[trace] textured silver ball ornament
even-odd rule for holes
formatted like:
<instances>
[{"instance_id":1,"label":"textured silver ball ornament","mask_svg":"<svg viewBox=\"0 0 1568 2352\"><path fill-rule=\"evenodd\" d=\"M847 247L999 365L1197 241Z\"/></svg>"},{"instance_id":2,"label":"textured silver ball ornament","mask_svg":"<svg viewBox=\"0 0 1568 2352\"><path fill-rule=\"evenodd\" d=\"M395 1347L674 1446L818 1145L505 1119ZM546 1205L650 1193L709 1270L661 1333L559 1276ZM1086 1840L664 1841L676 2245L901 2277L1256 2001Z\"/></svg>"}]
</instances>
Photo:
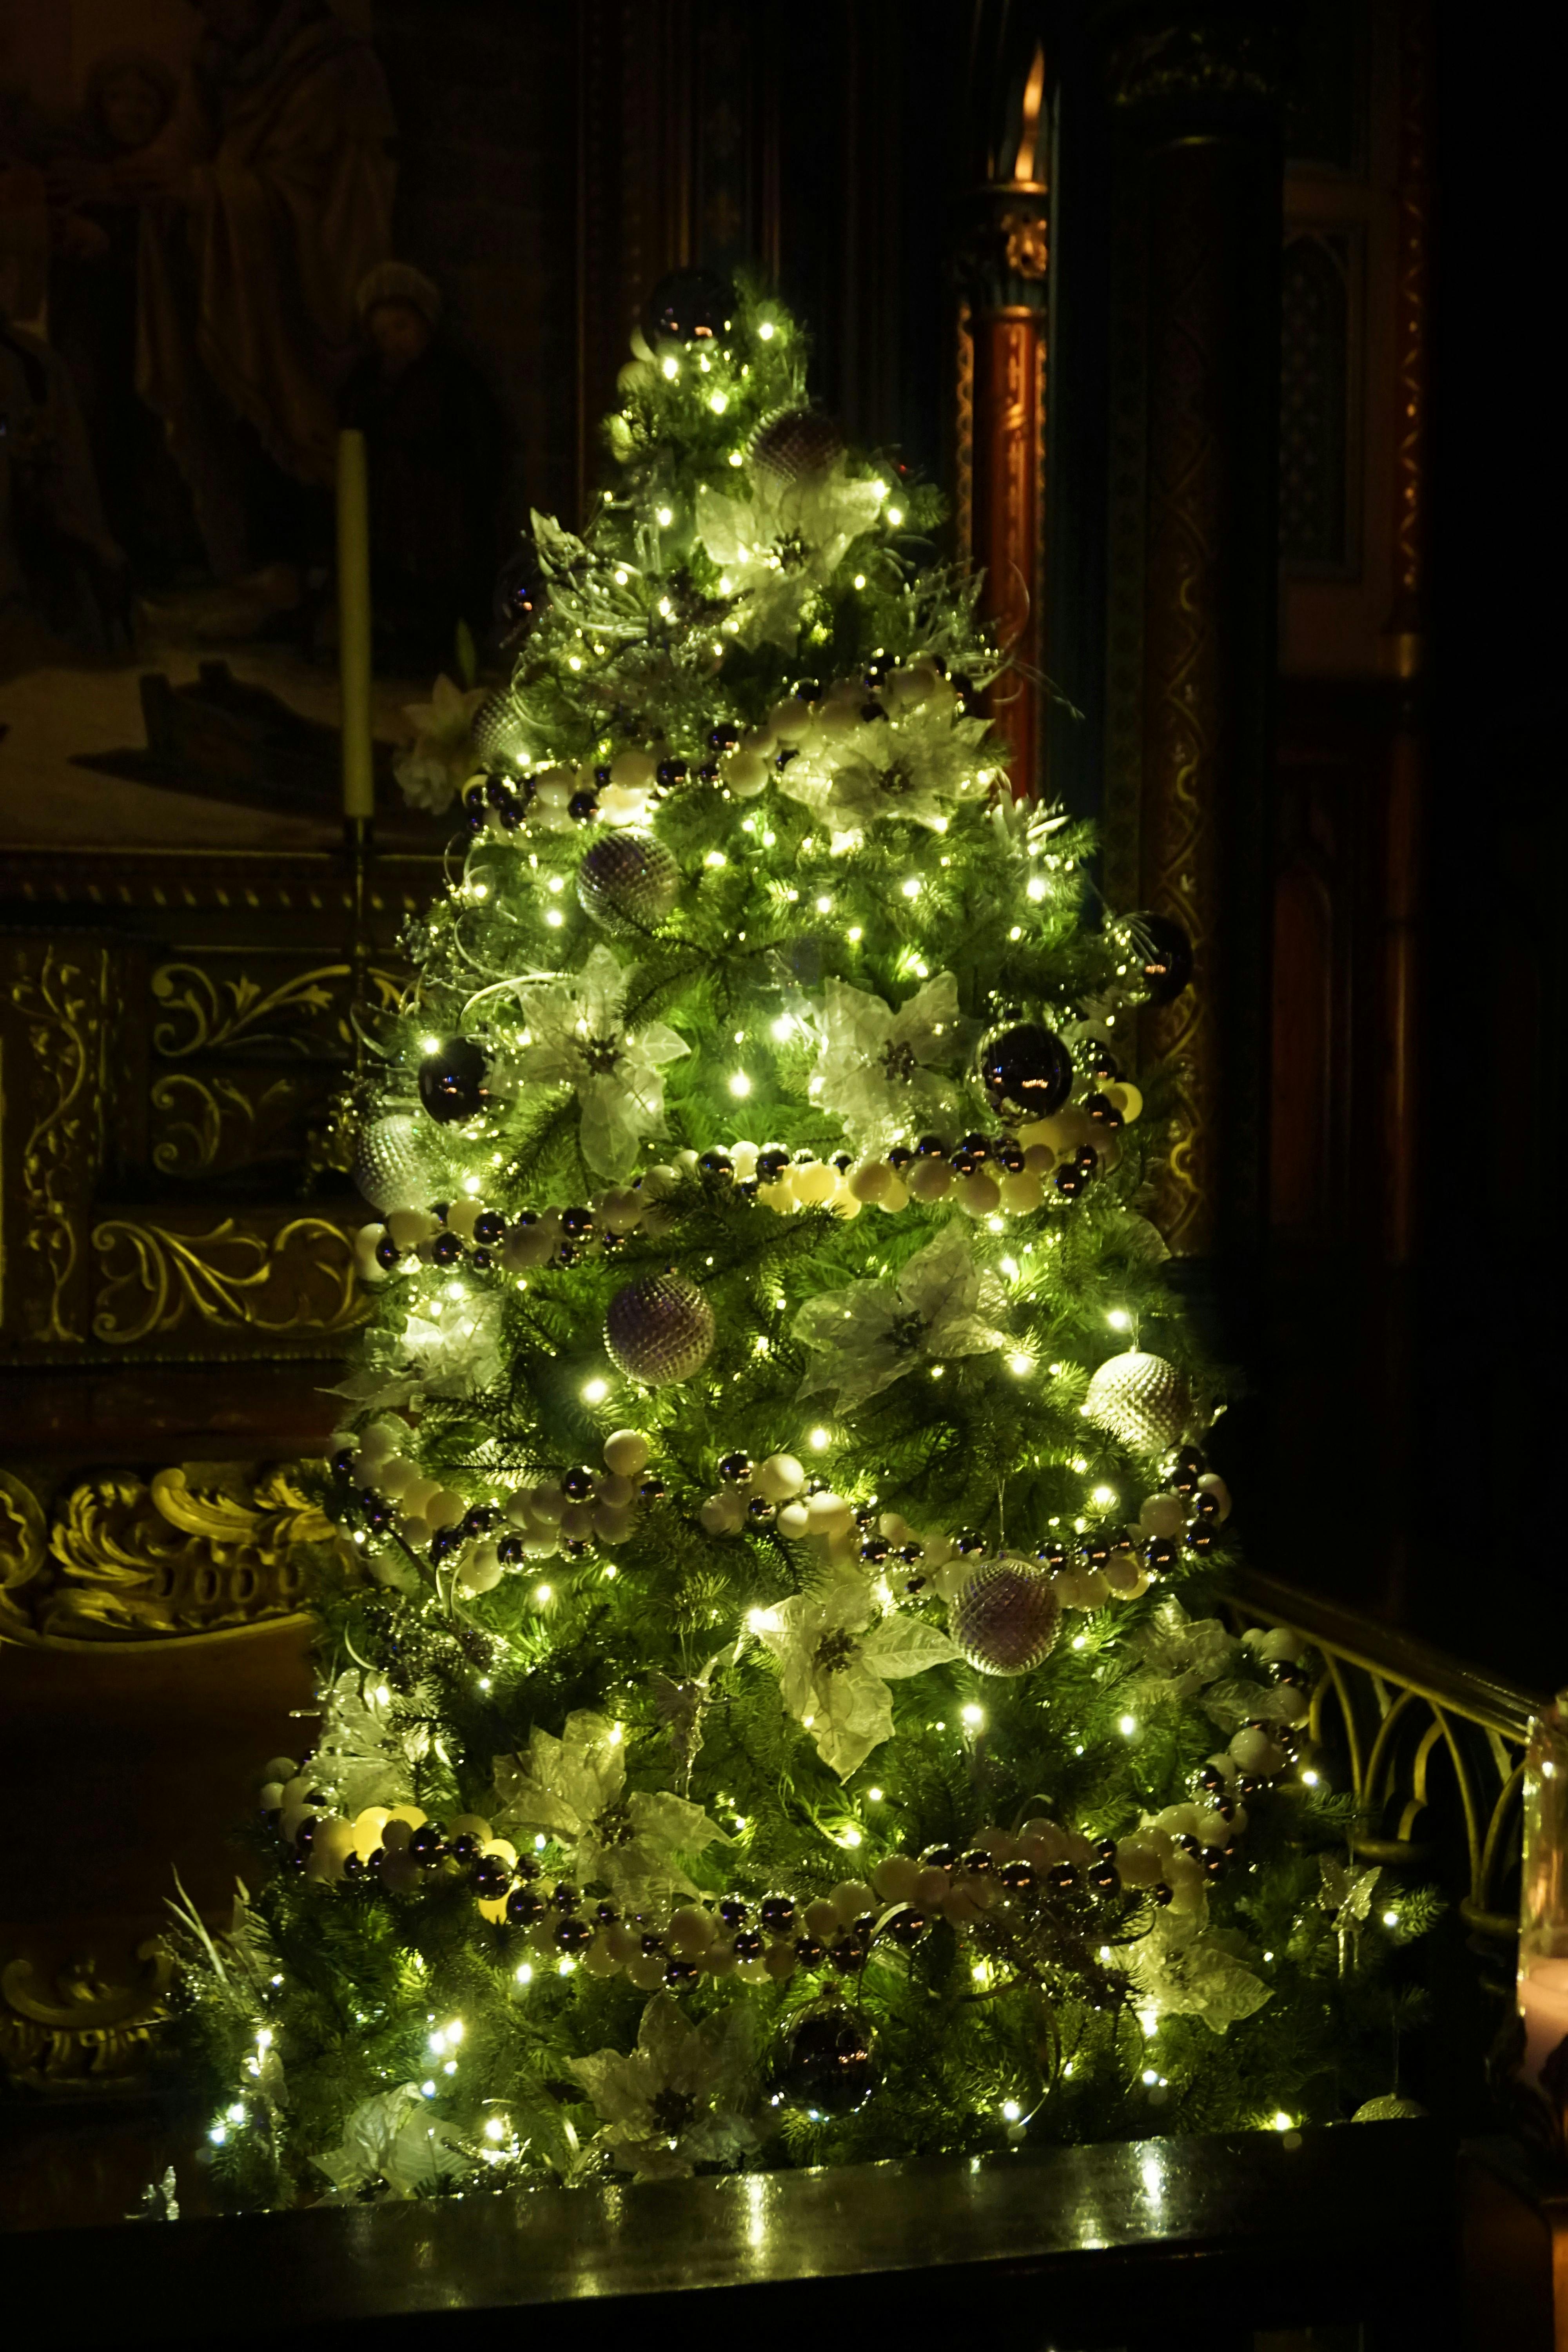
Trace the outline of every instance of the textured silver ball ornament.
<instances>
[{"instance_id":1,"label":"textured silver ball ornament","mask_svg":"<svg viewBox=\"0 0 1568 2352\"><path fill-rule=\"evenodd\" d=\"M352 1180L365 1201L384 1212L425 1205L438 1189L438 1173L421 1132L421 1122L411 1113L395 1111L373 1121L362 1131L355 1156Z\"/></svg>"},{"instance_id":2,"label":"textured silver ball ornament","mask_svg":"<svg viewBox=\"0 0 1568 2352\"><path fill-rule=\"evenodd\" d=\"M791 484L828 469L846 447L841 432L834 420L806 408L780 412L758 428L749 452L754 468L780 484Z\"/></svg>"},{"instance_id":3,"label":"textured silver ball ornament","mask_svg":"<svg viewBox=\"0 0 1568 2352\"><path fill-rule=\"evenodd\" d=\"M605 929L618 934L654 930L674 908L679 891L681 877L679 862L651 833L619 829L603 835L585 854L579 866L576 882L578 898L585 912Z\"/></svg>"},{"instance_id":4,"label":"textured silver ball ornament","mask_svg":"<svg viewBox=\"0 0 1568 2352\"><path fill-rule=\"evenodd\" d=\"M477 709L470 725L470 736L478 766L498 768L531 760L537 751L530 728L513 705L508 689L497 688Z\"/></svg>"},{"instance_id":5,"label":"textured silver ball ornament","mask_svg":"<svg viewBox=\"0 0 1568 2352\"><path fill-rule=\"evenodd\" d=\"M1134 1349L1102 1362L1090 1380L1083 1405L1086 1417L1098 1427L1110 1433L1137 1454L1156 1454L1181 1443L1193 1412L1191 1396L1180 1373L1165 1360Z\"/></svg>"},{"instance_id":6,"label":"textured silver ball ornament","mask_svg":"<svg viewBox=\"0 0 1568 2352\"><path fill-rule=\"evenodd\" d=\"M624 1374L648 1386L662 1386L688 1380L707 1361L715 1342L715 1318L708 1299L686 1276L669 1270L626 1286L612 1298L605 1317L605 1338L611 1359Z\"/></svg>"},{"instance_id":7,"label":"textured silver ball ornament","mask_svg":"<svg viewBox=\"0 0 1568 2352\"><path fill-rule=\"evenodd\" d=\"M970 1664L993 1675L1016 1676L1039 1666L1053 1647L1059 1624L1060 1604L1047 1573L1017 1555L1003 1554L979 1566L960 1590L950 1612L950 1632Z\"/></svg>"}]
</instances>

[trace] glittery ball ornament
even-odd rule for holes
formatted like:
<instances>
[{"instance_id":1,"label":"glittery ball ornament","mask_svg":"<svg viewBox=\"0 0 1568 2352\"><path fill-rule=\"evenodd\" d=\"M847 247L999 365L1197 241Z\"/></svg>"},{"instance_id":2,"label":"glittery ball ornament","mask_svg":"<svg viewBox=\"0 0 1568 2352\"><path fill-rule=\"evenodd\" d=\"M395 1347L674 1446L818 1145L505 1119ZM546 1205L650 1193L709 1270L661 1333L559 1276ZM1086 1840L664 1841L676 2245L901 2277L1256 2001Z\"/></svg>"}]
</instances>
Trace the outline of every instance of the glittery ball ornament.
<instances>
[{"instance_id":1,"label":"glittery ball ornament","mask_svg":"<svg viewBox=\"0 0 1568 2352\"><path fill-rule=\"evenodd\" d=\"M489 694L474 715L469 730L478 765L489 769L503 769L528 762L534 755L535 748L531 731L505 689L498 689Z\"/></svg>"},{"instance_id":2,"label":"glittery ball ornament","mask_svg":"<svg viewBox=\"0 0 1568 2352\"><path fill-rule=\"evenodd\" d=\"M1127 957L1143 1001L1158 1006L1169 1005L1189 985L1194 971L1194 948L1185 931L1171 918L1146 911L1126 916L1115 929L1117 942Z\"/></svg>"},{"instance_id":3,"label":"glittery ball ornament","mask_svg":"<svg viewBox=\"0 0 1568 2352\"><path fill-rule=\"evenodd\" d=\"M1171 1364L1160 1357L1132 1349L1104 1361L1091 1378L1084 1401L1084 1415L1096 1426L1115 1436L1134 1452L1148 1454L1164 1451L1181 1442L1192 1414L1192 1402L1184 1379Z\"/></svg>"},{"instance_id":4,"label":"glittery ball ornament","mask_svg":"<svg viewBox=\"0 0 1568 2352\"><path fill-rule=\"evenodd\" d=\"M613 1361L625 1375L650 1386L661 1386L689 1380L707 1361L715 1342L715 1322L712 1308L703 1294L686 1276L670 1271L641 1279L623 1288L611 1299L605 1324L605 1344Z\"/></svg>"},{"instance_id":5,"label":"glittery ball ornament","mask_svg":"<svg viewBox=\"0 0 1568 2352\"><path fill-rule=\"evenodd\" d=\"M368 1203L384 1212L424 1205L435 1193L438 1179L429 1151L414 1115L398 1111L371 1121L361 1133L352 1173L355 1186Z\"/></svg>"},{"instance_id":6,"label":"glittery ball ornament","mask_svg":"<svg viewBox=\"0 0 1568 2352\"><path fill-rule=\"evenodd\" d=\"M1041 1024L1024 1022L994 1031L981 1045L976 1070L990 1108L997 1118L1019 1122L1048 1117L1065 1103L1072 1087L1073 1061L1060 1038Z\"/></svg>"},{"instance_id":7,"label":"glittery ball ornament","mask_svg":"<svg viewBox=\"0 0 1568 2352\"><path fill-rule=\"evenodd\" d=\"M1061 1608L1048 1575L1034 1564L1016 1555L1004 1554L981 1565L961 1588L950 1612L950 1633L970 1664L984 1673L1009 1677L1027 1673L1041 1664L1056 1642Z\"/></svg>"},{"instance_id":8,"label":"glittery ball ornament","mask_svg":"<svg viewBox=\"0 0 1568 2352\"><path fill-rule=\"evenodd\" d=\"M441 1124L461 1123L479 1114L489 1098L487 1087L488 1063L484 1053L472 1039L454 1035L439 1042L422 1062L417 1075L421 1103L432 1118Z\"/></svg>"},{"instance_id":9,"label":"glittery ball ornament","mask_svg":"<svg viewBox=\"0 0 1568 2352\"><path fill-rule=\"evenodd\" d=\"M843 452L845 445L839 428L832 419L806 409L783 412L761 426L753 437L750 453L754 469L780 483L792 483L826 470Z\"/></svg>"},{"instance_id":10,"label":"glittery ball ornament","mask_svg":"<svg viewBox=\"0 0 1568 2352\"><path fill-rule=\"evenodd\" d=\"M1352 2116L1352 2124L1421 2117L1428 2112L1417 2103L1395 2094L1386 2094L1375 2097L1363 2104Z\"/></svg>"},{"instance_id":11,"label":"glittery ball ornament","mask_svg":"<svg viewBox=\"0 0 1568 2352\"><path fill-rule=\"evenodd\" d=\"M686 343L713 341L728 331L735 304L731 289L722 278L700 268L672 271L658 280L647 300L643 316L644 331L649 343L669 339Z\"/></svg>"},{"instance_id":12,"label":"glittery ball ornament","mask_svg":"<svg viewBox=\"0 0 1568 2352\"><path fill-rule=\"evenodd\" d=\"M651 834L621 829L603 835L586 853L578 868L576 887L580 904L595 922L615 935L655 930L673 908L679 895L681 877L679 864L668 849Z\"/></svg>"},{"instance_id":13,"label":"glittery ball ornament","mask_svg":"<svg viewBox=\"0 0 1568 2352\"><path fill-rule=\"evenodd\" d=\"M852 2114L865 2104L875 2086L872 2037L862 2024L844 2011L831 2010L808 2012L792 2028L777 2075L778 2087L790 2105L834 2116Z\"/></svg>"}]
</instances>

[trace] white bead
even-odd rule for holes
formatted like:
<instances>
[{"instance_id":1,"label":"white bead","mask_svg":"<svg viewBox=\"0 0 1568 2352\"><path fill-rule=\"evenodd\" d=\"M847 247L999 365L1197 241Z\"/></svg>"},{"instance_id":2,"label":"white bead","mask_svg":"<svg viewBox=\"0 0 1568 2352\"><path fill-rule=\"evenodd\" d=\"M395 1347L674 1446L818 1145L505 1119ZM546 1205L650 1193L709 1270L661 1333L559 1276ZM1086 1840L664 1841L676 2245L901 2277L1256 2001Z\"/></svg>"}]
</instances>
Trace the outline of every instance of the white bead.
<instances>
[{"instance_id":1,"label":"white bead","mask_svg":"<svg viewBox=\"0 0 1568 2352\"><path fill-rule=\"evenodd\" d=\"M374 1253L386 1230L383 1225L376 1223L361 1227L354 1237L353 1257L356 1273L362 1281L378 1283L386 1278L386 1270L378 1263Z\"/></svg>"},{"instance_id":2,"label":"white bead","mask_svg":"<svg viewBox=\"0 0 1568 2352\"><path fill-rule=\"evenodd\" d=\"M884 1196L894 1181L892 1170L883 1161L869 1161L855 1170L849 1179L849 1188L858 1199L868 1202L879 1201Z\"/></svg>"},{"instance_id":3,"label":"white bead","mask_svg":"<svg viewBox=\"0 0 1568 2352\"><path fill-rule=\"evenodd\" d=\"M469 1594L478 1594L490 1590L500 1581L503 1571L493 1542L487 1542L477 1547L463 1561L458 1571L457 1580L459 1590Z\"/></svg>"},{"instance_id":4,"label":"white bead","mask_svg":"<svg viewBox=\"0 0 1568 2352\"><path fill-rule=\"evenodd\" d=\"M864 1881L856 1879L838 1883L831 1891L830 1898L841 1924L847 1926L874 1907L875 1899L871 1886Z\"/></svg>"},{"instance_id":5,"label":"white bead","mask_svg":"<svg viewBox=\"0 0 1568 2352\"><path fill-rule=\"evenodd\" d=\"M780 1508L776 1523L779 1531L789 1539L795 1540L804 1537L809 1528L809 1515L805 1503L796 1500L784 1505Z\"/></svg>"},{"instance_id":6,"label":"white bead","mask_svg":"<svg viewBox=\"0 0 1568 2352\"><path fill-rule=\"evenodd\" d=\"M1215 1473L1205 1473L1197 1481L1199 1490L1214 1495L1218 1504L1218 1517L1222 1523L1230 1517L1232 1507L1231 1496L1224 1479Z\"/></svg>"},{"instance_id":7,"label":"white bead","mask_svg":"<svg viewBox=\"0 0 1568 2352\"><path fill-rule=\"evenodd\" d=\"M794 1168L791 1172L793 1190L797 1200L805 1204L818 1204L826 1202L837 1187L837 1171L827 1162L818 1161Z\"/></svg>"},{"instance_id":8,"label":"white bead","mask_svg":"<svg viewBox=\"0 0 1568 2352\"><path fill-rule=\"evenodd\" d=\"M921 1874L921 1867L918 1862L902 1854L886 1856L872 1872L872 1883L877 1894L889 1903L901 1903L913 1901Z\"/></svg>"},{"instance_id":9,"label":"white bead","mask_svg":"<svg viewBox=\"0 0 1568 2352\"><path fill-rule=\"evenodd\" d=\"M1183 1497L1173 1493L1162 1492L1147 1496L1142 1507L1138 1521L1140 1530L1149 1536L1172 1538L1181 1534L1184 1524L1185 1511Z\"/></svg>"},{"instance_id":10,"label":"white bead","mask_svg":"<svg viewBox=\"0 0 1568 2352\"><path fill-rule=\"evenodd\" d=\"M605 1441L603 1457L608 1470L620 1476L633 1477L647 1465L651 1450L648 1439L642 1433L626 1428L614 1433Z\"/></svg>"},{"instance_id":11,"label":"white bead","mask_svg":"<svg viewBox=\"0 0 1568 2352\"><path fill-rule=\"evenodd\" d=\"M1000 1206L1002 1196L999 1186L987 1173L977 1170L960 1181L957 1189L959 1205L964 1213L974 1218L994 1213Z\"/></svg>"},{"instance_id":12,"label":"white bead","mask_svg":"<svg viewBox=\"0 0 1568 2352\"><path fill-rule=\"evenodd\" d=\"M725 1487L704 1502L700 1508L699 1517L703 1528L711 1535L723 1536L736 1534L746 1522L746 1507L744 1496L738 1487Z\"/></svg>"},{"instance_id":13,"label":"white bead","mask_svg":"<svg viewBox=\"0 0 1568 2352\"><path fill-rule=\"evenodd\" d=\"M445 1487L437 1487L424 1503L422 1515L433 1528L441 1528L456 1526L464 1517L468 1507L463 1496L455 1490Z\"/></svg>"},{"instance_id":14,"label":"white bead","mask_svg":"<svg viewBox=\"0 0 1568 2352\"><path fill-rule=\"evenodd\" d=\"M595 1491L595 1503L618 1510L627 1506L635 1499L636 1491L630 1477L610 1475L599 1479Z\"/></svg>"},{"instance_id":15,"label":"white bead","mask_svg":"<svg viewBox=\"0 0 1568 2352\"><path fill-rule=\"evenodd\" d=\"M784 1454L775 1454L766 1458L759 1467L755 1483L764 1496L777 1503L797 1496L805 1483L805 1472L798 1459Z\"/></svg>"},{"instance_id":16,"label":"white bead","mask_svg":"<svg viewBox=\"0 0 1568 2352\"><path fill-rule=\"evenodd\" d=\"M906 1171L904 1181L911 1199L928 1204L942 1198L952 1188L954 1180L952 1171L946 1160L933 1157L916 1160Z\"/></svg>"},{"instance_id":17,"label":"white bead","mask_svg":"<svg viewBox=\"0 0 1568 2352\"><path fill-rule=\"evenodd\" d=\"M475 1197L461 1193L450 1202L447 1212L446 1227L466 1243L471 1243L475 1223L482 1210L482 1203Z\"/></svg>"}]
</instances>

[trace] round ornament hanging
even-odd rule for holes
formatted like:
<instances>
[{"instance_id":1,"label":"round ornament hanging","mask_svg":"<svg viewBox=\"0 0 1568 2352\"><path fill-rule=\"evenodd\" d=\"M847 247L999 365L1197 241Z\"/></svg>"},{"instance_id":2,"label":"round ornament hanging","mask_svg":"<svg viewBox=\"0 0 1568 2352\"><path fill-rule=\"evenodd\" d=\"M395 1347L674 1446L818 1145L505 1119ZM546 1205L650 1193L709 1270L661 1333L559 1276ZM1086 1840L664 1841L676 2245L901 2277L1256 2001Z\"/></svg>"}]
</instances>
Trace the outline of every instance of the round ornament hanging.
<instances>
[{"instance_id":1,"label":"round ornament hanging","mask_svg":"<svg viewBox=\"0 0 1568 2352\"><path fill-rule=\"evenodd\" d=\"M790 484L826 470L843 453L845 445L839 428L832 418L806 409L782 412L759 427L752 439L749 455L755 470L780 484Z\"/></svg>"},{"instance_id":2,"label":"round ornament hanging","mask_svg":"<svg viewBox=\"0 0 1568 2352\"><path fill-rule=\"evenodd\" d=\"M361 1133L355 1155L352 1180L367 1202L384 1213L399 1208L421 1207L432 1197L438 1181L431 1155L415 1116L407 1112L395 1112L370 1122Z\"/></svg>"},{"instance_id":3,"label":"round ornament hanging","mask_svg":"<svg viewBox=\"0 0 1568 2352\"><path fill-rule=\"evenodd\" d=\"M1183 1376L1163 1358L1134 1349L1110 1359L1100 1366L1089 1381L1083 1408L1086 1418L1138 1454L1162 1453L1181 1442L1192 1415L1192 1401Z\"/></svg>"},{"instance_id":4,"label":"round ornament hanging","mask_svg":"<svg viewBox=\"0 0 1568 2352\"><path fill-rule=\"evenodd\" d=\"M872 2038L867 2029L846 2011L833 2009L808 2012L798 2020L790 2032L777 2075L779 2089L790 2105L834 2116L848 2116L863 2106L875 2086Z\"/></svg>"},{"instance_id":5,"label":"round ornament hanging","mask_svg":"<svg viewBox=\"0 0 1568 2352\"><path fill-rule=\"evenodd\" d=\"M971 1664L989 1675L1013 1676L1026 1674L1041 1664L1053 1647L1059 1625L1060 1604L1047 1573L1017 1555L1003 1554L979 1566L960 1590L950 1612L951 1634Z\"/></svg>"},{"instance_id":6,"label":"round ornament hanging","mask_svg":"<svg viewBox=\"0 0 1568 2352\"><path fill-rule=\"evenodd\" d=\"M627 1286L613 1297L605 1317L605 1338L611 1359L624 1374L650 1387L683 1381L697 1373L711 1353L717 1333L713 1310L703 1294L685 1276L668 1269Z\"/></svg>"},{"instance_id":7,"label":"round ornament hanging","mask_svg":"<svg viewBox=\"0 0 1568 2352\"><path fill-rule=\"evenodd\" d=\"M454 1035L441 1041L422 1061L418 1075L419 1097L427 1114L443 1125L461 1123L479 1114L489 1101L487 1056L472 1039Z\"/></svg>"},{"instance_id":8,"label":"round ornament hanging","mask_svg":"<svg viewBox=\"0 0 1568 2352\"><path fill-rule=\"evenodd\" d=\"M1124 918L1119 928L1121 941L1132 964L1145 1002L1162 1007L1172 1003L1190 983L1194 969L1194 951L1190 939L1181 926L1170 918L1145 910Z\"/></svg>"},{"instance_id":9,"label":"round ornament hanging","mask_svg":"<svg viewBox=\"0 0 1568 2352\"><path fill-rule=\"evenodd\" d=\"M498 573L492 595L493 617L509 647L515 647L531 630L547 604L547 590L532 541L525 540L524 544L508 559Z\"/></svg>"},{"instance_id":10,"label":"round ornament hanging","mask_svg":"<svg viewBox=\"0 0 1568 2352\"><path fill-rule=\"evenodd\" d=\"M680 889L681 869L671 853L650 833L621 829L603 835L586 853L578 868L576 887L580 903L592 919L613 935L655 930L674 908Z\"/></svg>"},{"instance_id":11,"label":"round ornament hanging","mask_svg":"<svg viewBox=\"0 0 1568 2352\"><path fill-rule=\"evenodd\" d=\"M642 327L649 344L668 339L686 343L712 341L729 331L734 305L732 290L723 279L706 270L689 269L669 272L656 284L645 306Z\"/></svg>"},{"instance_id":12,"label":"round ornament hanging","mask_svg":"<svg viewBox=\"0 0 1568 2352\"><path fill-rule=\"evenodd\" d=\"M1066 1046L1056 1034L1037 1023L1021 1022L993 1031L981 1045L976 1070L990 1108L996 1117L1020 1122L1048 1117L1065 1104L1072 1087L1073 1065Z\"/></svg>"},{"instance_id":13,"label":"round ornament hanging","mask_svg":"<svg viewBox=\"0 0 1568 2352\"><path fill-rule=\"evenodd\" d=\"M531 760L535 751L531 732L505 689L499 688L489 694L475 713L469 730L478 766L489 769L514 768Z\"/></svg>"}]
</instances>

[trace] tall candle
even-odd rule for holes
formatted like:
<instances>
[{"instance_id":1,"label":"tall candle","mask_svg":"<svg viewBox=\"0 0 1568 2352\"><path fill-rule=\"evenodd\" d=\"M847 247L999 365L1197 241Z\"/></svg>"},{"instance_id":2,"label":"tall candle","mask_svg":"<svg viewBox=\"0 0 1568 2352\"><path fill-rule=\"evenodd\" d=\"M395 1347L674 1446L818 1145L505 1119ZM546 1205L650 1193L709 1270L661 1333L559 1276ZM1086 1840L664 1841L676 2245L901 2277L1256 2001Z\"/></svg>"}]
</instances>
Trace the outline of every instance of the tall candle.
<instances>
[{"instance_id":1,"label":"tall candle","mask_svg":"<svg viewBox=\"0 0 1568 2352\"><path fill-rule=\"evenodd\" d=\"M1526 2030L1526 2047L1522 2068L1528 2080L1536 2081L1550 2056L1568 2036L1568 1958L1537 1958L1520 1974L1517 1990L1518 2004Z\"/></svg>"},{"instance_id":2,"label":"tall candle","mask_svg":"<svg viewBox=\"0 0 1568 2352\"><path fill-rule=\"evenodd\" d=\"M362 432L346 429L339 434L337 474L337 547L343 814L346 821L373 819L374 800L371 704L372 661L368 497L365 441Z\"/></svg>"},{"instance_id":3,"label":"tall candle","mask_svg":"<svg viewBox=\"0 0 1568 2352\"><path fill-rule=\"evenodd\" d=\"M1568 1692L1563 1692L1532 1721L1526 1748L1522 1791L1523 1841L1518 2003L1527 2036L1523 2069L1527 2081L1537 2084L1543 2066L1568 2035ZM1562 2089L1547 2095L1561 2105Z\"/></svg>"}]
</instances>

